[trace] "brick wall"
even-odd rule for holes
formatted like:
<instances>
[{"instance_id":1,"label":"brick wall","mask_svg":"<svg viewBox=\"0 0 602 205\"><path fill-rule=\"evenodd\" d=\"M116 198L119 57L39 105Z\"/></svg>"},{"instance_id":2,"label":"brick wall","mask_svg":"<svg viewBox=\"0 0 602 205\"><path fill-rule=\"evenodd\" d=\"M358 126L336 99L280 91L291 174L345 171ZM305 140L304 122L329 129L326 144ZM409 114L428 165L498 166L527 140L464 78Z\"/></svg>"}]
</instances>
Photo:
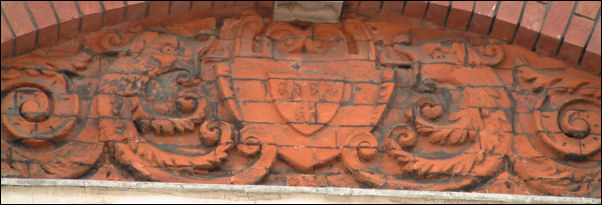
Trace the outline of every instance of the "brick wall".
<instances>
[{"instance_id":1,"label":"brick wall","mask_svg":"<svg viewBox=\"0 0 602 205\"><path fill-rule=\"evenodd\" d=\"M600 73L600 1L566 1L562 2L548 1L533 1L529 2L515 1L398 1L344 1L343 15L355 13L361 16L374 17L391 14L400 14L421 19L454 29L469 31L496 38L536 51L543 55L556 57L595 73ZM97 31L104 27L146 18L158 17L159 18L192 12L204 15L231 15L246 9L260 10L269 15L274 3L269 1L229 1L202 2L182 1L175 2L161 1L34 1L19 2L3 1L1 26L2 38L2 58L24 54L37 48L52 45L72 38L80 33Z\"/></svg>"}]
</instances>

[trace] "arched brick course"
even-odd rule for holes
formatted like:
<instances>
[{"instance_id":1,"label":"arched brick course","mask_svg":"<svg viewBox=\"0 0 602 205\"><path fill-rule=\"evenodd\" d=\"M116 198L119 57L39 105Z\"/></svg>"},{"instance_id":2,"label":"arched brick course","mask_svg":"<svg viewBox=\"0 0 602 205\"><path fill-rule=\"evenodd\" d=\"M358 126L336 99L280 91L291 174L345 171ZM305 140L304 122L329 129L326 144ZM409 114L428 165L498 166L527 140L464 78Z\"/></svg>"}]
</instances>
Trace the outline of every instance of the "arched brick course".
<instances>
[{"instance_id":1,"label":"arched brick course","mask_svg":"<svg viewBox=\"0 0 602 205\"><path fill-rule=\"evenodd\" d=\"M490 36L534 50L543 55L554 56L595 73L600 73L600 26L598 22L600 14L600 2L572 1L559 2L551 1L515 2L491 1L344 1L343 13L358 13L359 15L371 17L385 13L395 13L423 19L447 27ZM48 46L72 38L79 33L96 31L104 27L146 18L170 16L194 12L211 12L215 14L225 13L224 8L234 8L241 10L252 8L270 11L274 2L266 1L226 1L204 2L180 1L64 1L34 1L20 2L2 1L2 58L23 54L36 48Z\"/></svg>"}]
</instances>

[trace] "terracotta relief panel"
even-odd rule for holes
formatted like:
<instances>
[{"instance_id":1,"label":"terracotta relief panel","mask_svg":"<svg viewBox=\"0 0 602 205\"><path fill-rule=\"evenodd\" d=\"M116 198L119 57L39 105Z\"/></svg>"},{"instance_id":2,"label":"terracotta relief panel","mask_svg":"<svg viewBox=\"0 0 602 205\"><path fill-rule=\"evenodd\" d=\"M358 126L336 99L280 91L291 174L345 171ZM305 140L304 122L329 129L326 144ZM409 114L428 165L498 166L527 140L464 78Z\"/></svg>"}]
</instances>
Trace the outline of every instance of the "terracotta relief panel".
<instances>
[{"instance_id":1,"label":"terracotta relief panel","mask_svg":"<svg viewBox=\"0 0 602 205\"><path fill-rule=\"evenodd\" d=\"M524 49L463 33L405 24L396 24L349 18L335 24L286 22L252 15L218 21L212 18L161 26L130 25L116 29L108 29L50 48L43 49L2 61L2 177L53 178L234 184L259 184L301 186L330 186L392 189L437 190L567 196L600 197L600 77L574 69L555 59L542 57Z\"/></svg>"}]
</instances>

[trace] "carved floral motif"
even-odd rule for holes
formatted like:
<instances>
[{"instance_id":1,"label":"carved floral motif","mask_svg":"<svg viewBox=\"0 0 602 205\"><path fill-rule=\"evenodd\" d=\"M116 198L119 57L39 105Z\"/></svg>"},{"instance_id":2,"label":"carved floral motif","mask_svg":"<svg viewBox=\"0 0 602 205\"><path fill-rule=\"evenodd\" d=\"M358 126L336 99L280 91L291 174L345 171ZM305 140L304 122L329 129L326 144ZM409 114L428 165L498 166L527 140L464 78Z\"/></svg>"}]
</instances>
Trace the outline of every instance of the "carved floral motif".
<instances>
[{"instance_id":1,"label":"carved floral motif","mask_svg":"<svg viewBox=\"0 0 602 205\"><path fill-rule=\"evenodd\" d=\"M508 65L509 57L520 53L514 47L498 43L478 43L454 36L434 35L438 38L426 39L411 29L390 31L377 26L372 22L352 18L333 24L286 22L251 15L224 20L219 30L213 17L163 26L145 27L133 25L119 31L105 30L87 35L83 40L2 61L2 176L32 178L80 178L232 184L282 184L298 186L341 186L394 189L522 192L566 196L600 197L600 78L571 68L535 68L526 61L538 59L532 55L517 58L515 65ZM498 187L509 181L520 183L515 187Z\"/></svg>"}]
</instances>

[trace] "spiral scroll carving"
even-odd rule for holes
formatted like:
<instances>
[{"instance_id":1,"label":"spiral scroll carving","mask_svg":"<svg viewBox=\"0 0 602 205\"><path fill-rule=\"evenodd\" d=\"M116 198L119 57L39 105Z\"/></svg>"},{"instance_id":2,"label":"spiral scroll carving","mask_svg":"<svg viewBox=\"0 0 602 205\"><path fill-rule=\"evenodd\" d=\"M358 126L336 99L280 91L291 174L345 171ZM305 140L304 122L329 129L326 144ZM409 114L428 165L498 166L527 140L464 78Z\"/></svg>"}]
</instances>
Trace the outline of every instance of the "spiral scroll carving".
<instances>
[{"instance_id":1,"label":"spiral scroll carving","mask_svg":"<svg viewBox=\"0 0 602 205\"><path fill-rule=\"evenodd\" d=\"M5 163L21 177L42 178L76 178L85 174L95 167L95 163L102 151L103 144L97 143L97 134L82 114L79 96L70 87L70 78L54 69L65 68L52 66L57 64L36 64L53 58L36 59L36 57L29 57L29 62L22 60L8 64L12 69L2 69L2 150L12 147L10 157L3 155L3 168ZM29 67L21 67L25 64Z\"/></svg>"},{"instance_id":2,"label":"spiral scroll carving","mask_svg":"<svg viewBox=\"0 0 602 205\"><path fill-rule=\"evenodd\" d=\"M514 149L520 152L530 151L538 154L523 156L514 154L515 165L514 169L520 177L526 180L528 185L543 193L552 194L567 193L584 196L599 196L599 191L589 186L582 186L582 183L599 183L600 179L600 114L600 80L586 75L579 71L568 69L563 75L557 72L535 68L525 63L523 59L518 59L521 70L518 75L521 83L519 87L530 91L537 97L531 115L523 115L519 120L533 126L533 129L526 129L524 135L518 135L517 139L528 143L524 144L516 144Z\"/></svg>"}]
</instances>

